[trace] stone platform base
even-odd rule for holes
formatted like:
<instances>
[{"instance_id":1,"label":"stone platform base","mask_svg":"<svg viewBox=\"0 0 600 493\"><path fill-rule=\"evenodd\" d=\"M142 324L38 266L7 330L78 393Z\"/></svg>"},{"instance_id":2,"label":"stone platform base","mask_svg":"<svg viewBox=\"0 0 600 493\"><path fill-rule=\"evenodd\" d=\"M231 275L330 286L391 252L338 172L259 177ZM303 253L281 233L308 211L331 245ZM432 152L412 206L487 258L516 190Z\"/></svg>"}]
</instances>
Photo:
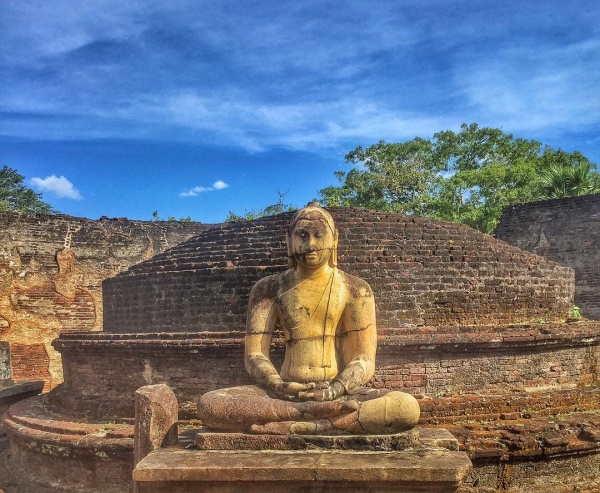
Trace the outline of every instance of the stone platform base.
<instances>
[{"instance_id":1,"label":"stone platform base","mask_svg":"<svg viewBox=\"0 0 600 493\"><path fill-rule=\"evenodd\" d=\"M164 448L153 451L137 465L133 475L138 493L190 493L195 492L230 493L259 491L265 493L320 493L333 490L337 493L372 492L429 492L442 493L455 491L472 468L466 453L439 449L419 449L390 452L344 451L222 451L184 450L180 448Z\"/></svg>"},{"instance_id":2,"label":"stone platform base","mask_svg":"<svg viewBox=\"0 0 600 493\"><path fill-rule=\"evenodd\" d=\"M133 425L109 423L88 423L71 421L66 417L55 414L45 409L42 396L37 396L19 402L10 407L3 421L9 439L8 462L2 465L10 470L10 481L0 473L0 488L8 492L32 493L130 493L132 489L131 473L133 466ZM18 489L5 488L11 484L19 484Z\"/></svg>"},{"instance_id":3,"label":"stone platform base","mask_svg":"<svg viewBox=\"0 0 600 493\"><path fill-rule=\"evenodd\" d=\"M133 475L138 493L185 493L198 491L220 493L259 491L263 492L308 493L330 491L341 493L362 491L375 492L454 492L473 468L465 452L458 452L458 442L448 431L441 429L416 429L409 432L392 435L286 436L201 432L195 434L195 451L186 447L185 441L177 446L154 450L138 463Z\"/></svg>"}]
</instances>

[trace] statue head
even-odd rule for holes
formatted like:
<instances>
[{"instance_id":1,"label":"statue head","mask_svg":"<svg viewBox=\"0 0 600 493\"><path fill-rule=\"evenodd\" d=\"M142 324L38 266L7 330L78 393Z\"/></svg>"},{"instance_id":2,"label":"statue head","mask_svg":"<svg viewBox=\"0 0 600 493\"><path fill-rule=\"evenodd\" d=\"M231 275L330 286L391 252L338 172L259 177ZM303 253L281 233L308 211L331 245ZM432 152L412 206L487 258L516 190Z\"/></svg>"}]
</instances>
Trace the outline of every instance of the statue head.
<instances>
[{"instance_id":1,"label":"statue head","mask_svg":"<svg viewBox=\"0 0 600 493\"><path fill-rule=\"evenodd\" d=\"M305 207L295 213L291 220L286 237L287 243L289 266L294 269L299 264L309 268L317 268L328 263L330 267L336 267L337 260L338 233L331 215L315 202L311 202Z\"/></svg>"}]
</instances>

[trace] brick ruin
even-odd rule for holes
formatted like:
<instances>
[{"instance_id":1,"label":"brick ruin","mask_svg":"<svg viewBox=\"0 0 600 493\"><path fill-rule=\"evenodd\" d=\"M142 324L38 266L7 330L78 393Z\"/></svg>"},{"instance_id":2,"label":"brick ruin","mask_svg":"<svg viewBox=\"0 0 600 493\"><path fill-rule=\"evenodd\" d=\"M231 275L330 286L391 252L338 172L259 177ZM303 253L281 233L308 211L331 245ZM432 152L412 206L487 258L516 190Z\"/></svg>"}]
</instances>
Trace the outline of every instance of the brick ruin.
<instances>
[{"instance_id":1,"label":"brick ruin","mask_svg":"<svg viewBox=\"0 0 600 493\"><path fill-rule=\"evenodd\" d=\"M505 209L495 232L495 236L517 247L537 254L566 266L572 267L575 271L576 282L575 289L575 304L581 309L581 313L587 318L600 319L600 194L594 194L577 197L549 200L512 206Z\"/></svg>"},{"instance_id":2,"label":"brick ruin","mask_svg":"<svg viewBox=\"0 0 600 493\"><path fill-rule=\"evenodd\" d=\"M379 346L374 386L403 390L419 397L422 410L421 426L439 426L451 429L476 466L470 485L476 493L533 491L562 492L567 488L593 488L599 485L600 424L598 382L600 354L600 324L591 321L567 322L575 291L573 270L460 225L429 219L353 209L331 209L340 233L339 268L368 280L376 294ZM62 491L104 491L123 493L131 491L133 392L144 384L167 383L176 392L180 406L180 419L194 425L194 397L208 390L251 382L243 367L243 331L248 293L255 280L286 267L285 235L289 214L254 221L219 225L104 281L104 332L64 332L52 344L63 356L65 382L44 397L14 405L6 421L15 471L35 467L37 485L50 481L62 470ZM276 337L273 358L276 365L283 355L283 341Z\"/></svg>"},{"instance_id":3,"label":"brick ruin","mask_svg":"<svg viewBox=\"0 0 600 493\"><path fill-rule=\"evenodd\" d=\"M30 215L0 211L0 340L10 342L14 380L35 379L44 380L46 391L63 381L60 354L55 351L50 343L61 334L76 331L102 331L102 281L119 273L205 230L208 226L197 223L167 222L149 222L102 218L97 221L61 215Z\"/></svg>"},{"instance_id":4,"label":"brick ruin","mask_svg":"<svg viewBox=\"0 0 600 493\"><path fill-rule=\"evenodd\" d=\"M371 285L376 297L378 327L384 328L410 324L434 326L508 324L565 320L573 303L573 270L528 253L460 224L363 210L332 209L331 211L340 232L339 261L344 271L361 277ZM122 275L106 280L104 284L104 331L109 332L244 331L249 290L259 278L286 268L285 232L291 214L283 214L259 220L218 226L185 243L132 268Z\"/></svg>"}]
</instances>

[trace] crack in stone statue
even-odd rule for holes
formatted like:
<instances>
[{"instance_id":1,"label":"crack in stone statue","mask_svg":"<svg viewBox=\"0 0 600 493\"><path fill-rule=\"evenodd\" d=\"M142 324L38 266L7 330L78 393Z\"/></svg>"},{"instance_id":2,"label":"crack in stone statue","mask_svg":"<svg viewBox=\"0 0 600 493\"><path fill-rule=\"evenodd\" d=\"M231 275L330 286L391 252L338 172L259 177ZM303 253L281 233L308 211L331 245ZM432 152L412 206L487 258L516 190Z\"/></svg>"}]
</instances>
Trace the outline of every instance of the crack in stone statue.
<instances>
[{"instance_id":1,"label":"crack in stone statue","mask_svg":"<svg viewBox=\"0 0 600 493\"><path fill-rule=\"evenodd\" d=\"M207 428L216 430L274 434L289 434L394 433L414 428L421 412L415 398L407 393L369 388L365 386L374 376L377 335L376 329L374 296L370 287L365 281L345 273L337 268L338 233L331 215L314 202L292 216L287 236L289 267L287 271L264 278L255 285L250 295L245 342L245 367L258 384L218 390L206 393L198 399L198 414ZM286 344L283 364L279 373L270 360L269 354L273 333L277 326L283 330Z\"/></svg>"}]
</instances>

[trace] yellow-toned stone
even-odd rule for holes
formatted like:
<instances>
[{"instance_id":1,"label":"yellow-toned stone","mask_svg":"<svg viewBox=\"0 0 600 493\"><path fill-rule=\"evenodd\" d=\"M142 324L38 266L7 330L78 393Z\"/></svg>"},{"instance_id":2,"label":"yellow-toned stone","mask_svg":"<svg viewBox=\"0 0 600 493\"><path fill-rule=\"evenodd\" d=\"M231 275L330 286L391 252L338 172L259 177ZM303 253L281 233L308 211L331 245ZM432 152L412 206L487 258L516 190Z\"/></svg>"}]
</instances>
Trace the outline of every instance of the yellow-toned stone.
<instances>
[{"instance_id":1,"label":"yellow-toned stone","mask_svg":"<svg viewBox=\"0 0 600 493\"><path fill-rule=\"evenodd\" d=\"M287 234L289 269L284 272L266 277L255 285L250 295L245 342L245 367L259 385L217 390L203 395L198 402L198 414L206 426L215 430L276 434L301 434L356 433L367 429L385 433L412 428L418 421L419 405L409 394L394 393L389 397L378 397L384 393L374 390L367 395L361 391L374 375L377 340L374 296L369 285L361 279L343 272L337 266L338 231L330 214L316 204L310 204L293 215ZM282 368L276 369L269 356L273 333L278 328L282 329L287 344Z\"/></svg>"},{"instance_id":2,"label":"yellow-toned stone","mask_svg":"<svg viewBox=\"0 0 600 493\"><path fill-rule=\"evenodd\" d=\"M420 415L420 407L418 401L411 395L403 392L393 391L382 397L362 403L358 416L358 420L364 432L369 434L388 433L395 433L413 428L418 423Z\"/></svg>"}]
</instances>

